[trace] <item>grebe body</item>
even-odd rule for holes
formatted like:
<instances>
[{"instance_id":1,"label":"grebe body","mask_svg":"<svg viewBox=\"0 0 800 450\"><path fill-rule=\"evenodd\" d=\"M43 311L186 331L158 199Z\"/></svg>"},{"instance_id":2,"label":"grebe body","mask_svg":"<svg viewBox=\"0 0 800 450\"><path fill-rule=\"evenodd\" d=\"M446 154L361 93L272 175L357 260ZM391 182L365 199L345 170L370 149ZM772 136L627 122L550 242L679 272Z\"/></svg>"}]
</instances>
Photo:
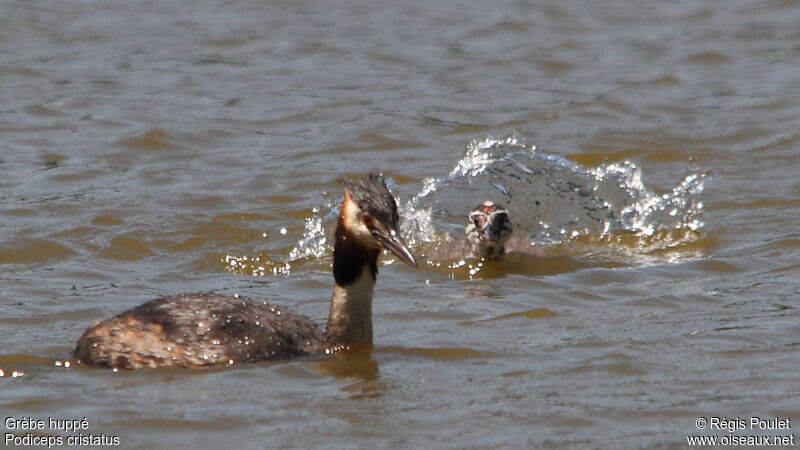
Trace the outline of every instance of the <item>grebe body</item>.
<instances>
[{"instance_id":1,"label":"grebe body","mask_svg":"<svg viewBox=\"0 0 800 450\"><path fill-rule=\"evenodd\" d=\"M356 344L372 342L372 304L374 285L378 271L377 262L381 249L386 249L408 264L416 267L417 263L397 232L399 218L395 200L386 186L382 175L372 174L358 181L342 180L344 194L335 234L333 270L335 282L327 327L325 333L310 319L281 307L236 296L224 296L208 293L179 295L152 300L89 328L77 342L74 355L84 365L128 369L164 367L194 367L227 365L268 359L287 358L331 352Z\"/></svg>"},{"instance_id":2,"label":"grebe body","mask_svg":"<svg viewBox=\"0 0 800 450\"><path fill-rule=\"evenodd\" d=\"M222 365L276 358L286 358L325 352L325 336L311 320L275 305L260 303L244 298L223 296L210 293L197 293L160 298L149 301L88 329L77 343L75 355L83 364L115 368L136 369L151 367L188 367Z\"/></svg>"}]
</instances>

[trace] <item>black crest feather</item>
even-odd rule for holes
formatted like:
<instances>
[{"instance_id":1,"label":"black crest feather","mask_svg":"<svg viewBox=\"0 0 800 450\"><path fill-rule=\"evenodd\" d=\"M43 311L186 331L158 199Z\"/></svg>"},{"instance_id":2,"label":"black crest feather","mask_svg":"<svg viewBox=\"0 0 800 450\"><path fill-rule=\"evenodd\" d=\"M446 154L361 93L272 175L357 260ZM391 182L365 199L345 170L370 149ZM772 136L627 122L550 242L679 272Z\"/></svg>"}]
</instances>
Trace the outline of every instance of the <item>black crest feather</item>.
<instances>
[{"instance_id":1,"label":"black crest feather","mask_svg":"<svg viewBox=\"0 0 800 450\"><path fill-rule=\"evenodd\" d=\"M399 221L399 215L395 199L386 185L385 180L383 175L379 173L372 173L356 181L343 178L339 180L351 197L358 205L362 210L387 228L396 228Z\"/></svg>"}]
</instances>

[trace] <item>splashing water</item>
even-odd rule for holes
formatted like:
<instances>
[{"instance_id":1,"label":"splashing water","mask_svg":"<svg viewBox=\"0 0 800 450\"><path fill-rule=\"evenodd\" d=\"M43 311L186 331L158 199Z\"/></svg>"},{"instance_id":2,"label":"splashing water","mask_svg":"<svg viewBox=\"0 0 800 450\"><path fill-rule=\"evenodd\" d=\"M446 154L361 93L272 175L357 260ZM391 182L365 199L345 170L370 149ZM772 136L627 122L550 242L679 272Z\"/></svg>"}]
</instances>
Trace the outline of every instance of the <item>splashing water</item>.
<instances>
[{"instance_id":1,"label":"splashing water","mask_svg":"<svg viewBox=\"0 0 800 450\"><path fill-rule=\"evenodd\" d=\"M698 200L707 174L692 171L670 194L658 195L644 186L641 180L641 170L632 162L605 164L595 169L587 169L560 157L539 152L535 146L524 144L519 137L513 135L503 139L490 138L472 142L449 175L443 178L426 180L422 191L405 204L403 210L405 221L404 231L412 242L431 242L431 226L441 226L456 236L462 233L467 212L479 202L490 199L505 206L509 211L518 232L528 234L533 243L551 245L582 235L603 236L613 231L624 230L646 236L662 230L683 229L696 230L702 226L700 219L703 204Z\"/></svg>"},{"instance_id":2,"label":"splashing water","mask_svg":"<svg viewBox=\"0 0 800 450\"><path fill-rule=\"evenodd\" d=\"M338 206L334 207L330 202L322 208L314 208L313 212L313 216L305 220L305 228L302 237L291 251L289 255L290 260L295 260L313 257L319 258L323 256L328 252L326 232L324 224L333 222L338 214ZM327 212L322 213L323 210Z\"/></svg>"},{"instance_id":3,"label":"splashing water","mask_svg":"<svg viewBox=\"0 0 800 450\"><path fill-rule=\"evenodd\" d=\"M470 143L461 158L447 176L436 179L426 179L420 192L399 206L403 219L402 232L411 248L428 248L449 239L463 237L467 213L478 203L489 199L506 206L515 225L515 233L525 233L533 244L552 247L571 241L594 247L624 246L626 255L664 250L698 240L703 206L700 198L707 175L691 167L682 181L668 193L660 196L643 185L641 168L629 161L602 165L593 169L588 169L561 157L542 153L516 135L498 139L490 137ZM289 255L290 260L323 256L330 252L325 232L333 228L339 205L328 203L307 220L303 236Z\"/></svg>"},{"instance_id":4,"label":"splashing water","mask_svg":"<svg viewBox=\"0 0 800 450\"><path fill-rule=\"evenodd\" d=\"M261 254L254 256L227 254L219 260L223 265L224 269L229 272L244 275L261 276L268 275L288 274L291 270L291 264L287 262L272 261L269 256Z\"/></svg>"}]
</instances>

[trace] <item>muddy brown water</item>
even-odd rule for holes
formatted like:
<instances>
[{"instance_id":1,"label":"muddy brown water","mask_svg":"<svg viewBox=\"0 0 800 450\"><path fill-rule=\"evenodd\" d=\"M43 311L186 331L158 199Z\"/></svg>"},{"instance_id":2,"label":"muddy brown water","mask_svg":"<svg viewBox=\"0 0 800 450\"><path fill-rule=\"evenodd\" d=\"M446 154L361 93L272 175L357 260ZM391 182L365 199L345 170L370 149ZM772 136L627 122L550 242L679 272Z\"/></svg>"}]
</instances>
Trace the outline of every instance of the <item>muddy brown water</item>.
<instances>
[{"instance_id":1,"label":"muddy brown water","mask_svg":"<svg viewBox=\"0 0 800 450\"><path fill-rule=\"evenodd\" d=\"M87 419L83 434L118 436L121 448L683 448L699 417L800 418L800 330L798 308L800 262L800 4L791 1L559 2L319 2L194 1L60 2L6 0L0 4L0 365L0 405L4 434L26 435L26 428L9 429L8 419ZM322 322L332 281L327 259L300 261L287 272L254 276L229 270L225 255L261 255L281 262L297 243L315 206L338 198L337 176L383 170L394 178L400 199L416 195L424 178L445 176L470 140L516 132L544 151L589 167L626 158L642 166L646 186L667 191L682 176L689 160L712 175L703 194L705 224L688 257L657 262L580 260L581 242L560 244L553 259L495 265L474 280L426 267L417 271L399 264L382 266L375 299L375 348L334 359L263 363L225 369L122 372L59 366L87 325L158 295L195 291L234 293L290 306ZM43 433L65 437L80 433L49 428ZM789 435L787 430L749 434Z\"/></svg>"}]
</instances>

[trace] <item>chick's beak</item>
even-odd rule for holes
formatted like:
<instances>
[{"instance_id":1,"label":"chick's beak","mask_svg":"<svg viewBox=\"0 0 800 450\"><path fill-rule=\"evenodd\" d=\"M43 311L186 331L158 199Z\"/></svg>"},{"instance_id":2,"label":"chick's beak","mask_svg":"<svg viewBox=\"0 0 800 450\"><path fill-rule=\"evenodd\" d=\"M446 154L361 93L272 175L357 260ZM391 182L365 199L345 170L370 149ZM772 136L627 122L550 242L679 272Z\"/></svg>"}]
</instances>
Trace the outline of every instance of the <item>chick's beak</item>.
<instances>
[{"instance_id":1,"label":"chick's beak","mask_svg":"<svg viewBox=\"0 0 800 450\"><path fill-rule=\"evenodd\" d=\"M374 238L379 241L384 248L388 250L408 265L418 268L418 265L412 253L408 249L399 234L395 230L391 230L387 233L376 229L372 229L371 232Z\"/></svg>"}]
</instances>

